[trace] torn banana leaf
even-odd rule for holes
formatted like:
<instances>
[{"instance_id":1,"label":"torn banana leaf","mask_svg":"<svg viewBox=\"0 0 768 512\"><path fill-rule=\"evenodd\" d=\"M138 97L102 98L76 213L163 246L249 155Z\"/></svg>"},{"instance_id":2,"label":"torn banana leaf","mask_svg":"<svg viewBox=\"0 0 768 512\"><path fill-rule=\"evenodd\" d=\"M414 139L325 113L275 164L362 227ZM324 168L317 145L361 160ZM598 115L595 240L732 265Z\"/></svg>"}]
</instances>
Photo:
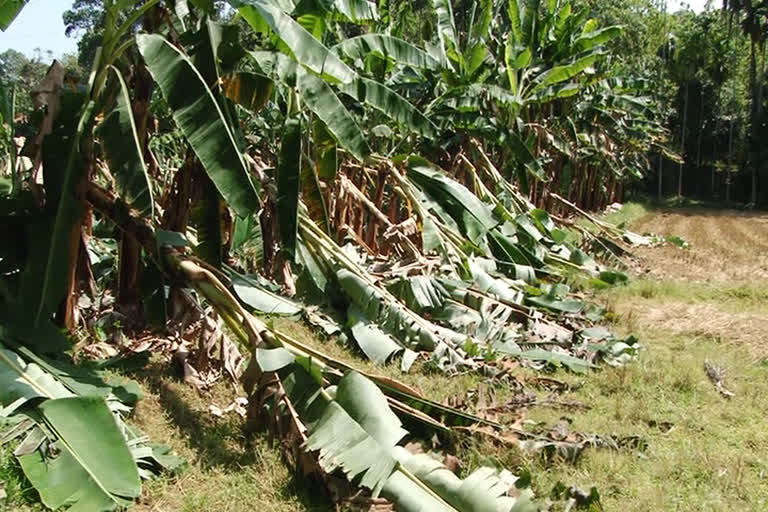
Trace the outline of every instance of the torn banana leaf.
<instances>
[{"instance_id":1,"label":"torn banana leaf","mask_svg":"<svg viewBox=\"0 0 768 512\"><path fill-rule=\"evenodd\" d=\"M386 397L372 381L355 372L349 372L340 380L337 386L323 389L300 367L289 363L290 358L286 356L283 377L283 386L301 421L306 425L309 434L304 449L318 452L320 465L328 472L341 468L350 480L372 491L373 496L383 495L393 502L398 510L419 511L535 511L530 492L526 492L519 498L508 494L516 479L510 472L481 467L464 480L459 479L439 462L424 454L415 455L398 445L408 433L388 405Z\"/></svg>"},{"instance_id":2,"label":"torn banana leaf","mask_svg":"<svg viewBox=\"0 0 768 512\"><path fill-rule=\"evenodd\" d=\"M39 493L44 504L52 509L68 506L72 509L97 511L110 510L131 505L141 494L141 485L137 466L111 412L103 399L92 397L71 397L46 400L37 408L45 425L55 436L57 440L46 443L32 453L18 457L19 461L26 476Z\"/></svg>"}]
</instances>

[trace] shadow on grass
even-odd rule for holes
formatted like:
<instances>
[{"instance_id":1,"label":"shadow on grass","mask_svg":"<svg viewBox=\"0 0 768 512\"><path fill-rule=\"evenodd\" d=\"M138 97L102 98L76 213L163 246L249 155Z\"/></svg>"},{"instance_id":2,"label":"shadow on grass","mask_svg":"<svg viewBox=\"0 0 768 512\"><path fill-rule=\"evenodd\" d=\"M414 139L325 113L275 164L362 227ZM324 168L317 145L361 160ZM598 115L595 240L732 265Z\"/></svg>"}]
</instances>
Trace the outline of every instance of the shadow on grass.
<instances>
[{"instance_id":1,"label":"shadow on grass","mask_svg":"<svg viewBox=\"0 0 768 512\"><path fill-rule=\"evenodd\" d=\"M282 458L282 455L265 454L265 450L279 451L279 441L269 438L269 433L246 433L244 420L233 412L218 419L207 411L207 404L214 403L225 405L234 398L231 387L223 383L218 383L209 395L201 396L171 372L156 364L152 364L143 369L133 372L129 376L138 380L152 394L169 419L176 434L194 454L189 462L195 464L205 473L209 470L217 469L231 475L243 473L244 478L253 475L257 478L260 471L270 471L269 462L271 458ZM332 510L326 490L289 470L290 478L275 485L274 492L285 500L299 502L304 510L317 512ZM164 442L168 440L152 438L152 442ZM263 482L253 480L255 485L264 486Z\"/></svg>"}]
</instances>

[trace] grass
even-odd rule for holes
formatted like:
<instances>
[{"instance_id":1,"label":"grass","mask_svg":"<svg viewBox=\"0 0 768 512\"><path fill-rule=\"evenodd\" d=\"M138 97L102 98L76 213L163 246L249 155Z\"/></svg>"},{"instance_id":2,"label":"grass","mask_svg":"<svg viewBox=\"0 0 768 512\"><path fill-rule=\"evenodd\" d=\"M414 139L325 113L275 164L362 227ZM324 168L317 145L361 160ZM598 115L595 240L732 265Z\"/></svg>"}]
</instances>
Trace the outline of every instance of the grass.
<instances>
[{"instance_id":1,"label":"grass","mask_svg":"<svg viewBox=\"0 0 768 512\"><path fill-rule=\"evenodd\" d=\"M633 231L682 236L693 245L687 251L672 247L637 250L639 274L628 285L596 292L596 300L611 308L612 327L620 334L635 333L643 347L636 361L624 368L607 368L589 375L573 375L560 370L551 376L569 382L573 389L558 398L590 405L590 410L567 410L539 407L502 416L504 422L527 420L545 428L568 416L573 431L641 437L649 444L646 451L587 449L576 462L553 461L476 438L462 440L453 447L467 472L482 464L500 464L515 472L530 471L535 492L544 497L559 482L587 489L597 486L605 511L739 511L768 510L768 284L762 240L768 244L768 217L740 212L648 209L641 204L628 204L607 220L627 223ZM245 436L242 419L232 413L219 419L207 412L210 403L224 408L236 395L223 381L203 397L170 374L166 364L157 363L133 375L148 393L131 419L155 441L168 443L190 462L188 468L179 476L167 476L147 484L138 511L243 511L257 509L276 511L334 511L322 494L295 477L283 461L280 452L266 435ZM376 367L335 340L319 338L315 331L290 319L274 319L277 327L337 358L353 363L357 368L401 379L438 402L487 385L477 376L447 377L415 370L402 376L396 367ZM0 451L0 480L5 483L7 509L36 511L34 492L28 489L7 448ZM736 394L732 399L721 397L703 370L707 360L726 369L726 387ZM501 403L513 390L499 389L496 398Z\"/></svg>"},{"instance_id":2,"label":"grass","mask_svg":"<svg viewBox=\"0 0 768 512\"><path fill-rule=\"evenodd\" d=\"M0 500L0 510L9 510L26 511L39 510L42 508L38 504L39 499L37 493L29 484L22 472L13 454L16 443L11 443L0 448L0 488L4 491L6 496L5 500Z\"/></svg>"},{"instance_id":3,"label":"grass","mask_svg":"<svg viewBox=\"0 0 768 512\"><path fill-rule=\"evenodd\" d=\"M145 495L137 507L138 511L228 511L265 510L285 512L298 510L317 511L328 510L326 503L318 496L311 496L311 489L297 483L289 469L283 462L279 451L264 435L246 436L242 419L232 412L219 419L208 412L211 403L224 409L235 397L232 387L225 382L219 382L207 395L201 395L159 367L151 367L130 376L137 379L148 392L147 397L139 403L132 422L141 428L151 439L167 443L190 463L179 477L170 476L149 482L145 489Z\"/></svg>"}]
</instances>

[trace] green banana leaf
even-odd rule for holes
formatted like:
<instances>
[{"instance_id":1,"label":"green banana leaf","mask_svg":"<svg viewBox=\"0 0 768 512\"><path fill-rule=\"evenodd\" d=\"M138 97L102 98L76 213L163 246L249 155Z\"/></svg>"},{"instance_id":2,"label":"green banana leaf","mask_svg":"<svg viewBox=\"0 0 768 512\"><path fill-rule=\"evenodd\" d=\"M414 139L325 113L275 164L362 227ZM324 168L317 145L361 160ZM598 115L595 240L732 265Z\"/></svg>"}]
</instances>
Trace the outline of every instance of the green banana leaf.
<instances>
[{"instance_id":1,"label":"green banana leaf","mask_svg":"<svg viewBox=\"0 0 768 512\"><path fill-rule=\"evenodd\" d=\"M18 354L0 346L0 417L6 417L23 407L28 411L33 407L36 414L32 415L44 428L31 431L23 450L17 451L19 461L26 476L38 491L44 504L53 509L67 507L71 510L112 510L130 505L140 494L141 489L137 465L113 414L103 396L75 396L72 390L56 374L48 372L52 367L36 356L28 359L38 362L28 362ZM93 385L86 383L82 389L89 392L94 389ZM31 354L28 350L23 349L25 354Z\"/></svg>"},{"instance_id":2,"label":"green banana leaf","mask_svg":"<svg viewBox=\"0 0 768 512\"><path fill-rule=\"evenodd\" d=\"M247 54L263 73L268 77L275 81L279 81L292 88L296 86L298 66L299 67L298 63L282 53L265 51L252 51Z\"/></svg>"},{"instance_id":3,"label":"green banana leaf","mask_svg":"<svg viewBox=\"0 0 768 512\"><path fill-rule=\"evenodd\" d=\"M432 4L437 16L437 26L438 34L445 65L447 62L448 56L455 53L458 46L458 41L451 0L432 0Z\"/></svg>"},{"instance_id":4,"label":"green banana leaf","mask_svg":"<svg viewBox=\"0 0 768 512\"><path fill-rule=\"evenodd\" d=\"M397 452L404 467L444 501L442 503L414 484L413 480L404 477L403 473L394 473L383 488L382 495L397 504L398 510L406 512L434 511L485 512L535 512L540 509L532 500L532 492L528 490L521 491L519 497L508 496L508 492L514 485L517 478L508 471L485 467L481 467L463 480L429 454L412 454L397 446Z\"/></svg>"},{"instance_id":5,"label":"green banana leaf","mask_svg":"<svg viewBox=\"0 0 768 512\"><path fill-rule=\"evenodd\" d=\"M392 357L404 350L404 348L385 333L374 323L370 321L355 303L352 303L347 310L347 323L354 338L365 355L372 361L380 365L384 365L388 363Z\"/></svg>"},{"instance_id":6,"label":"green banana leaf","mask_svg":"<svg viewBox=\"0 0 768 512\"><path fill-rule=\"evenodd\" d=\"M594 64L600 55L596 53L593 53L578 59L571 63L566 65L556 66L537 77L536 84L531 93L535 92L539 89L569 80Z\"/></svg>"},{"instance_id":7,"label":"green banana leaf","mask_svg":"<svg viewBox=\"0 0 768 512\"><path fill-rule=\"evenodd\" d=\"M285 123L276 174L277 188L277 196L276 200L279 219L279 228L282 244L282 248L293 260L295 253L298 222L298 209L300 189L300 178L302 154L301 121L297 118L288 118Z\"/></svg>"},{"instance_id":8,"label":"green banana leaf","mask_svg":"<svg viewBox=\"0 0 768 512\"><path fill-rule=\"evenodd\" d=\"M367 103L394 120L400 123L412 131L426 137L435 137L439 128L405 99L394 91L378 82L361 77L348 84L340 86L341 91L363 103Z\"/></svg>"},{"instance_id":9,"label":"green banana leaf","mask_svg":"<svg viewBox=\"0 0 768 512\"><path fill-rule=\"evenodd\" d=\"M331 48L335 53L344 55L354 60L359 59L363 60L372 53L399 63L411 66L418 69L438 70L440 66L439 62L423 50L402 39L384 34L373 33L346 39Z\"/></svg>"},{"instance_id":10,"label":"green banana leaf","mask_svg":"<svg viewBox=\"0 0 768 512\"><path fill-rule=\"evenodd\" d=\"M51 509L66 507L71 511L109 511L129 506L141 495L141 483L136 463L112 414L103 398L91 397L69 397L44 401L38 408L45 425L55 434L57 440L47 447L19 457L19 461L26 476L39 493L43 503Z\"/></svg>"},{"instance_id":11,"label":"green banana leaf","mask_svg":"<svg viewBox=\"0 0 768 512\"><path fill-rule=\"evenodd\" d=\"M244 0L236 3L240 14L256 31L263 31L265 22L291 52L296 61L326 79L337 82L347 83L355 78L355 72L326 47L315 37L298 23L274 5L264 0Z\"/></svg>"},{"instance_id":12,"label":"green banana leaf","mask_svg":"<svg viewBox=\"0 0 768 512\"><path fill-rule=\"evenodd\" d=\"M61 398L73 396L71 392L57 380L34 363L28 363L16 353L5 348L0 343L0 407L0 417L7 417L31 400L36 399Z\"/></svg>"},{"instance_id":13,"label":"green banana leaf","mask_svg":"<svg viewBox=\"0 0 768 512\"><path fill-rule=\"evenodd\" d=\"M5 31L10 25L27 3L29 0L0 0L0 30Z\"/></svg>"},{"instance_id":14,"label":"green banana leaf","mask_svg":"<svg viewBox=\"0 0 768 512\"><path fill-rule=\"evenodd\" d=\"M137 45L151 74L160 87L177 124L203 165L222 196L239 216L246 217L258 208L259 200L249 174L247 166L240 152L234 136L218 103L202 77L185 55L160 35L139 34L137 38Z\"/></svg>"},{"instance_id":15,"label":"green banana leaf","mask_svg":"<svg viewBox=\"0 0 768 512\"><path fill-rule=\"evenodd\" d=\"M585 33L578 37L573 43L576 51L585 51L590 50L596 46L603 44L612 40L619 36L623 32L623 28L618 26L611 26Z\"/></svg>"},{"instance_id":16,"label":"green banana leaf","mask_svg":"<svg viewBox=\"0 0 768 512\"><path fill-rule=\"evenodd\" d=\"M259 285L257 282L245 276L234 274L231 277L232 286L237 297L248 306L264 314L285 315L297 315L304 309L301 305L291 300L273 293Z\"/></svg>"},{"instance_id":17,"label":"green banana leaf","mask_svg":"<svg viewBox=\"0 0 768 512\"><path fill-rule=\"evenodd\" d=\"M411 156L408 160L408 179L418 186L434 201L439 203L453 218L460 228L462 233L473 242L478 243L484 238L487 232L499 224L490 207L484 203L464 186L448 177L439 169L421 157Z\"/></svg>"},{"instance_id":18,"label":"green banana leaf","mask_svg":"<svg viewBox=\"0 0 768 512\"><path fill-rule=\"evenodd\" d=\"M101 139L103 149L110 171L115 178L118 195L130 206L136 209L139 214L154 218L154 204L149 176L147 174L143 155L144 151L139 142L132 110L130 95L121 73L116 67L109 66L118 86L117 105L100 124L96 129L96 133Z\"/></svg>"},{"instance_id":19,"label":"green banana leaf","mask_svg":"<svg viewBox=\"0 0 768 512\"><path fill-rule=\"evenodd\" d=\"M370 152L365 137L351 114L326 82L300 67L297 71L297 87L303 101L325 124L341 146L348 150L357 160L364 160Z\"/></svg>"},{"instance_id":20,"label":"green banana leaf","mask_svg":"<svg viewBox=\"0 0 768 512\"><path fill-rule=\"evenodd\" d=\"M362 22L379 20L379 16L376 3L366 0L330 0L330 6L333 11L342 15L344 20L348 20L352 22Z\"/></svg>"},{"instance_id":21,"label":"green banana leaf","mask_svg":"<svg viewBox=\"0 0 768 512\"><path fill-rule=\"evenodd\" d=\"M508 511L533 511L528 491L520 499L505 495L517 479L508 472L483 467L462 481L441 464L427 455L414 455L397 445L408 433L389 407L386 397L373 381L353 371L345 374L336 387L333 395L325 393L299 368L284 378L284 386L301 419L308 426L309 436L305 449L319 451L321 464L327 472L340 467L350 479L360 478L360 485L371 488L375 497L379 492L395 503L398 510L413 511ZM282 364L287 364L288 358L280 358Z\"/></svg>"},{"instance_id":22,"label":"green banana leaf","mask_svg":"<svg viewBox=\"0 0 768 512\"><path fill-rule=\"evenodd\" d=\"M440 308L444 305L446 297L449 297L449 293L438 280L430 276L422 275L399 278L386 287L390 292L398 298L410 309L417 312L421 312L425 310L435 310Z\"/></svg>"}]
</instances>

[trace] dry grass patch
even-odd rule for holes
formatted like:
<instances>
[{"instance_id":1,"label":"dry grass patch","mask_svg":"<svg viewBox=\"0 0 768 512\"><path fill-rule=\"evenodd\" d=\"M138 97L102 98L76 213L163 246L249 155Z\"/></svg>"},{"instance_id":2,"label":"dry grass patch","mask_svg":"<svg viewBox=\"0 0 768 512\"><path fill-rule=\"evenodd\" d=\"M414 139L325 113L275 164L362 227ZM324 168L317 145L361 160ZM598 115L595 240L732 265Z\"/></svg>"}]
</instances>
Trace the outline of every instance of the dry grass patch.
<instances>
[{"instance_id":1,"label":"dry grass patch","mask_svg":"<svg viewBox=\"0 0 768 512\"><path fill-rule=\"evenodd\" d=\"M683 237L693 246L688 250L681 250L674 246L638 249L636 253L643 259L651 277L699 282L714 282L768 280L768 215L727 210L721 211L691 209L685 210L652 212L631 223L632 229L638 232L651 232L666 236L674 235Z\"/></svg>"}]
</instances>

